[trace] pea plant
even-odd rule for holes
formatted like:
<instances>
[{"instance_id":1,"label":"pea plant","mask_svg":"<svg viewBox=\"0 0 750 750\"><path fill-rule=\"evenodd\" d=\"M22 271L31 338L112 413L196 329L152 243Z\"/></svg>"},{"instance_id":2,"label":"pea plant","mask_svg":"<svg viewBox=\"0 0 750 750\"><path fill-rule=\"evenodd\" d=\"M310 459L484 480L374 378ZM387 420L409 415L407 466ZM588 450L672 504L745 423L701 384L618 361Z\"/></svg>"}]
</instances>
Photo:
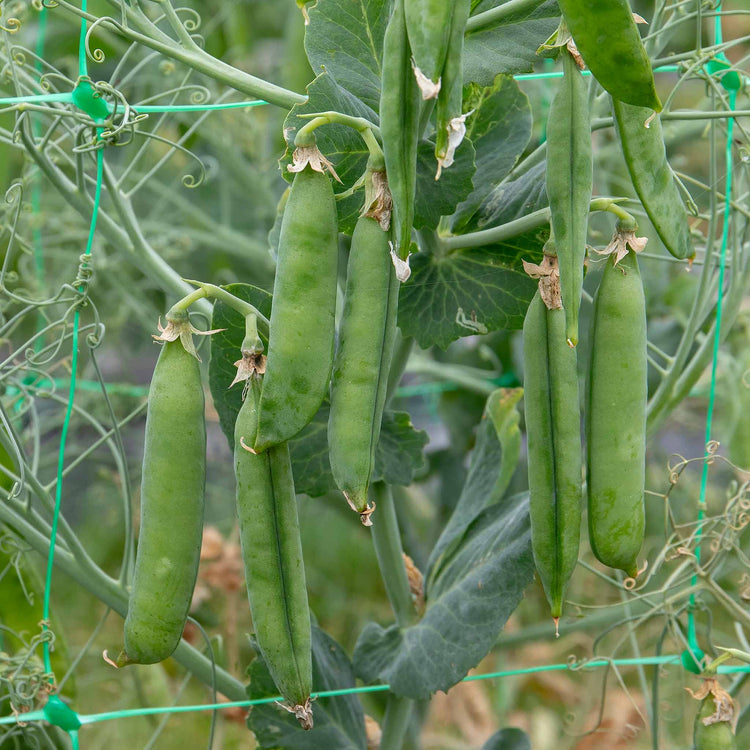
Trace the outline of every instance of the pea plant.
<instances>
[{"instance_id":1,"label":"pea plant","mask_svg":"<svg viewBox=\"0 0 750 750\"><path fill-rule=\"evenodd\" d=\"M2 208L0 458L0 743L12 748L102 746L135 725L128 747L196 746L273 748L552 747L534 722L539 709L555 716L555 746L740 748L750 742L749 669L750 372L748 149L747 9L711 0L506 0L322 0L173 3L169 0L0 1L0 175L7 190ZM472 701L493 707L483 733L436 736L439 693L455 696L481 683ZM556 691L534 687L543 672L563 679Z\"/></svg>"}]
</instances>

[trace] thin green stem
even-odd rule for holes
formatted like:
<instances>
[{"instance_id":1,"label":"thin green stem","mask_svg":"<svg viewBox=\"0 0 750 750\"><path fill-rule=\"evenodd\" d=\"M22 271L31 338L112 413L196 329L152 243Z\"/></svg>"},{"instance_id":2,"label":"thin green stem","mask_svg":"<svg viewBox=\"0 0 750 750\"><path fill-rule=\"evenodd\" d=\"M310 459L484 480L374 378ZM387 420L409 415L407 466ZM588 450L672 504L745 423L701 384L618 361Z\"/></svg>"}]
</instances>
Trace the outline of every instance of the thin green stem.
<instances>
[{"instance_id":1,"label":"thin green stem","mask_svg":"<svg viewBox=\"0 0 750 750\"><path fill-rule=\"evenodd\" d=\"M382 735L380 747L392 750L402 750L412 711L413 700L389 693L386 706L386 710L382 726Z\"/></svg>"},{"instance_id":2,"label":"thin green stem","mask_svg":"<svg viewBox=\"0 0 750 750\"><path fill-rule=\"evenodd\" d=\"M503 21L509 18L517 16L525 12L530 12L542 4L546 0L509 0L509 1L495 8L477 14L469 18L466 28L467 32L477 31L488 26L498 25Z\"/></svg>"},{"instance_id":3,"label":"thin green stem","mask_svg":"<svg viewBox=\"0 0 750 750\"><path fill-rule=\"evenodd\" d=\"M267 329L270 325L270 320L265 316L251 304L240 299L226 290L220 287L215 285L194 280L186 280L186 282L199 287L207 297L218 300L222 302L243 316L254 315L261 321Z\"/></svg>"},{"instance_id":4,"label":"thin green stem","mask_svg":"<svg viewBox=\"0 0 750 750\"><path fill-rule=\"evenodd\" d=\"M385 588L399 627L406 628L415 623L418 619L411 592L403 555L403 551L391 488L383 482L375 482L370 489L371 500L377 508L373 519L372 532L373 540L378 561Z\"/></svg>"}]
</instances>

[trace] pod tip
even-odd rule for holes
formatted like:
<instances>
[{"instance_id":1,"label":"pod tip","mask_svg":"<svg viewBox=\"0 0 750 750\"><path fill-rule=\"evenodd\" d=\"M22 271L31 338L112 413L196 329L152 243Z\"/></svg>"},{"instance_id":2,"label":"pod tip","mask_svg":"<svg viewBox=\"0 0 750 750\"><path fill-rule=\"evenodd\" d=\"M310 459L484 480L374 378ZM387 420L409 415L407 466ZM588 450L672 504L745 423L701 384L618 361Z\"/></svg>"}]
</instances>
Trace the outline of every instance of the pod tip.
<instances>
[{"instance_id":1,"label":"pod tip","mask_svg":"<svg viewBox=\"0 0 750 750\"><path fill-rule=\"evenodd\" d=\"M555 625L555 638L559 638L560 637L559 630L559 617L553 617L554 627Z\"/></svg>"}]
</instances>

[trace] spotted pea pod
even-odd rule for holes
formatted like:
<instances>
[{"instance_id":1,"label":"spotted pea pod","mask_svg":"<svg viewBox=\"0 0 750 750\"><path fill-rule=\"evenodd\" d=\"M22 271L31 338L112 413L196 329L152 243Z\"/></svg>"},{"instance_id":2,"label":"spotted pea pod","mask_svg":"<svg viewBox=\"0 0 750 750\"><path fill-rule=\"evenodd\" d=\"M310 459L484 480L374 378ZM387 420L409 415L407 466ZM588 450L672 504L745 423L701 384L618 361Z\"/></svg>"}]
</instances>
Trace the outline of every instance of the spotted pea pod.
<instances>
[{"instance_id":1,"label":"spotted pea pod","mask_svg":"<svg viewBox=\"0 0 750 750\"><path fill-rule=\"evenodd\" d=\"M615 98L632 105L649 108L658 112L662 107L656 92L652 68L633 17L631 8L627 0L558 0L565 22L586 65L601 86Z\"/></svg>"},{"instance_id":2,"label":"spotted pea pod","mask_svg":"<svg viewBox=\"0 0 750 750\"><path fill-rule=\"evenodd\" d=\"M424 100L436 97L441 87L441 77L447 54L451 28L451 21L456 3L455 0L404 0L406 28L413 57L414 73Z\"/></svg>"},{"instance_id":3,"label":"spotted pea pod","mask_svg":"<svg viewBox=\"0 0 750 750\"><path fill-rule=\"evenodd\" d=\"M703 722L716 714L716 704L713 695L709 694L702 700L695 718L693 732L694 750L737 750L737 740L733 730L731 721L711 721L707 724Z\"/></svg>"},{"instance_id":4,"label":"spotted pea pod","mask_svg":"<svg viewBox=\"0 0 750 750\"><path fill-rule=\"evenodd\" d=\"M464 119L462 115L463 101L463 59L465 31L471 8L471 0L454 0L446 59L443 71L440 91L438 95L436 109L436 139L435 154L438 164L437 180L442 169L452 165L455 152L465 133Z\"/></svg>"},{"instance_id":5,"label":"spotted pea pod","mask_svg":"<svg viewBox=\"0 0 750 750\"><path fill-rule=\"evenodd\" d=\"M255 450L262 451L292 438L312 420L328 391L334 349L338 256L337 211L330 177L307 166L295 175L284 210L279 237L276 275L274 282L267 365L262 391L257 434L252 442Z\"/></svg>"},{"instance_id":6,"label":"spotted pea pod","mask_svg":"<svg viewBox=\"0 0 750 750\"><path fill-rule=\"evenodd\" d=\"M589 538L594 555L605 565L623 570L633 578L637 573L637 557L642 546L645 522L644 511L647 375L645 299L636 257L632 249L615 267L612 255L606 260L603 275L594 302L593 322L590 340L591 352L589 367L588 402L586 414L588 514Z\"/></svg>"},{"instance_id":7,"label":"spotted pea pod","mask_svg":"<svg viewBox=\"0 0 750 750\"><path fill-rule=\"evenodd\" d=\"M616 127L627 167L634 189L659 237L667 249L675 258L684 259L694 254L689 230L687 211L673 172L667 160L665 145L659 116L652 117L654 112L646 108L634 106L612 99Z\"/></svg>"},{"instance_id":8,"label":"spotted pea pod","mask_svg":"<svg viewBox=\"0 0 750 750\"><path fill-rule=\"evenodd\" d=\"M557 250L562 298L566 322L566 336L571 345L576 345L579 337L578 321L583 281L588 221L593 179L593 163L587 85L572 56L564 48L561 53L564 72L563 79L550 107L547 129L547 152L546 189L550 206L552 228Z\"/></svg>"},{"instance_id":9,"label":"spotted pea pod","mask_svg":"<svg viewBox=\"0 0 750 750\"><path fill-rule=\"evenodd\" d=\"M365 215L359 218L353 234L347 270L345 301L331 386L331 406L328 425L329 458L334 480L354 510L363 514L368 508L368 492L386 397L387 383L395 336L399 284L389 255L388 234L375 219Z\"/></svg>"},{"instance_id":10,"label":"spotted pea pod","mask_svg":"<svg viewBox=\"0 0 750 750\"><path fill-rule=\"evenodd\" d=\"M304 729L312 728L310 697L312 685L311 646L311 628L295 492L288 446L284 442L257 454L248 449L257 427L261 397L261 378L256 373L250 377L245 399L236 419L234 459L237 509L247 589L257 644L275 684Z\"/></svg>"},{"instance_id":11,"label":"spotted pea pod","mask_svg":"<svg viewBox=\"0 0 750 750\"><path fill-rule=\"evenodd\" d=\"M565 331L565 312L561 309L549 309L537 291L528 309L523 328L524 375L524 406L528 445L528 470L532 543L535 564L550 605L552 617L557 621L561 615L565 592L577 563L580 537L582 493L582 450L576 350L567 345Z\"/></svg>"},{"instance_id":12,"label":"spotted pea pod","mask_svg":"<svg viewBox=\"0 0 750 750\"><path fill-rule=\"evenodd\" d=\"M140 527L133 583L124 630L124 651L118 658L118 664L152 664L168 658L179 644L186 622L198 571L202 536L206 466L206 440L204 396L198 362L178 340L163 343L149 388L141 489Z\"/></svg>"},{"instance_id":13,"label":"spotted pea pod","mask_svg":"<svg viewBox=\"0 0 750 750\"><path fill-rule=\"evenodd\" d=\"M393 233L395 250L399 257L404 260L408 257L415 209L417 152L419 135L420 98L419 89L411 66L411 54L406 27L404 0L395 0L384 38L379 111L381 137L387 175L393 202Z\"/></svg>"}]
</instances>

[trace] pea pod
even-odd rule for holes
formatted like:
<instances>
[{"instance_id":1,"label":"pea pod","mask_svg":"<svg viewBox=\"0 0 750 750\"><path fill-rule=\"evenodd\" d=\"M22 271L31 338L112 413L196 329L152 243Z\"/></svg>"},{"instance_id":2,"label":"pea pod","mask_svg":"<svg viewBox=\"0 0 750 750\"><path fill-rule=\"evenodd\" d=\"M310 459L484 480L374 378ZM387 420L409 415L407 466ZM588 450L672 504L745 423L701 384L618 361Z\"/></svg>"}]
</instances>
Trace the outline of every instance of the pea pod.
<instances>
[{"instance_id":1,"label":"pea pod","mask_svg":"<svg viewBox=\"0 0 750 750\"><path fill-rule=\"evenodd\" d=\"M576 350L567 345L565 333L565 312L561 309L548 309L538 291L528 309L523 328L525 418L528 440L528 467L532 545L536 567L550 603L552 617L556 620L562 615L562 604L567 586L577 563L580 533L582 490L582 458Z\"/></svg>"},{"instance_id":2,"label":"pea pod","mask_svg":"<svg viewBox=\"0 0 750 750\"><path fill-rule=\"evenodd\" d=\"M586 247L588 217L592 191L593 165L587 86L572 56L564 48L561 53L563 59L564 77L550 107L547 129L547 154L546 187L551 213L551 223L558 255L562 301L565 311L567 340L574 346L578 341L578 320L583 281L583 271Z\"/></svg>"},{"instance_id":3,"label":"pea pod","mask_svg":"<svg viewBox=\"0 0 750 750\"><path fill-rule=\"evenodd\" d=\"M646 125L653 112L647 109L630 105L612 99L615 121L625 160L634 188L654 228L667 249L675 258L684 259L692 255L693 249L689 231L686 208L667 158L660 119L657 115Z\"/></svg>"},{"instance_id":4,"label":"pea pod","mask_svg":"<svg viewBox=\"0 0 750 750\"><path fill-rule=\"evenodd\" d=\"M379 111L381 136L387 175L393 199L393 216L395 249L400 258L405 260L409 253L415 206L417 150L419 135L420 97L418 86L412 71L403 0L395 0L384 38L380 104Z\"/></svg>"},{"instance_id":5,"label":"pea pod","mask_svg":"<svg viewBox=\"0 0 750 750\"><path fill-rule=\"evenodd\" d=\"M254 450L261 451L290 439L310 422L327 394L333 357L338 256L336 205L329 177L307 166L295 175L284 212L279 239L277 270L274 284L267 368L261 396L257 435L254 440Z\"/></svg>"},{"instance_id":6,"label":"pea pod","mask_svg":"<svg viewBox=\"0 0 750 750\"><path fill-rule=\"evenodd\" d=\"M642 43L628 0L559 0L559 5L567 26L584 61L594 77L616 99L636 106L647 107L658 112L662 107L656 92L651 64Z\"/></svg>"},{"instance_id":7,"label":"pea pod","mask_svg":"<svg viewBox=\"0 0 750 750\"><path fill-rule=\"evenodd\" d=\"M234 465L237 488L237 508L247 588L257 643L275 684L304 728L312 729L312 713L309 699L312 686L311 643L311 630L295 492L287 443L281 443L257 455L248 450L250 439L257 429L261 384L258 375L253 375L235 425Z\"/></svg>"},{"instance_id":8,"label":"pea pod","mask_svg":"<svg viewBox=\"0 0 750 750\"><path fill-rule=\"evenodd\" d=\"M441 85L441 77L447 53L451 27L451 20L456 0L404 0L406 27L414 61L414 72L424 99L434 98L439 92Z\"/></svg>"},{"instance_id":9,"label":"pea pod","mask_svg":"<svg viewBox=\"0 0 750 750\"><path fill-rule=\"evenodd\" d=\"M736 750L737 746L736 738L730 721L724 720L705 724L704 721L716 713L716 705L713 694L709 694L701 702L694 724L694 750Z\"/></svg>"},{"instance_id":10,"label":"pea pod","mask_svg":"<svg viewBox=\"0 0 750 750\"><path fill-rule=\"evenodd\" d=\"M398 284L388 250L388 235L374 218L363 216L358 220L352 239L347 272L345 303L331 386L331 407L328 426L329 458L334 479L355 511L364 513L368 505L367 496L385 401L388 375L395 337Z\"/></svg>"},{"instance_id":11,"label":"pea pod","mask_svg":"<svg viewBox=\"0 0 750 750\"><path fill-rule=\"evenodd\" d=\"M168 658L179 644L186 621L197 576L200 555L204 509L206 438L204 411L204 397L198 360L186 351L179 339L163 343L149 389L141 490L141 520L133 584L125 626L125 649L118 659L119 664L152 664Z\"/></svg>"},{"instance_id":12,"label":"pea pod","mask_svg":"<svg viewBox=\"0 0 750 750\"><path fill-rule=\"evenodd\" d=\"M637 556L642 545L645 521L644 510L647 374L645 300L635 252L631 250L616 267L608 257L594 304L588 391L587 428L587 467L589 536L593 552L603 564L624 570L630 577L637 575Z\"/></svg>"},{"instance_id":13,"label":"pea pod","mask_svg":"<svg viewBox=\"0 0 750 750\"><path fill-rule=\"evenodd\" d=\"M463 101L463 55L465 31L471 8L471 0L454 0L446 60L442 76L442 81L436 108L436 140L435 155L438 161L437 180L442 169L452 165L455 152L465 133L464 119L462 115Z\"/></svg>"}]
</instances>

